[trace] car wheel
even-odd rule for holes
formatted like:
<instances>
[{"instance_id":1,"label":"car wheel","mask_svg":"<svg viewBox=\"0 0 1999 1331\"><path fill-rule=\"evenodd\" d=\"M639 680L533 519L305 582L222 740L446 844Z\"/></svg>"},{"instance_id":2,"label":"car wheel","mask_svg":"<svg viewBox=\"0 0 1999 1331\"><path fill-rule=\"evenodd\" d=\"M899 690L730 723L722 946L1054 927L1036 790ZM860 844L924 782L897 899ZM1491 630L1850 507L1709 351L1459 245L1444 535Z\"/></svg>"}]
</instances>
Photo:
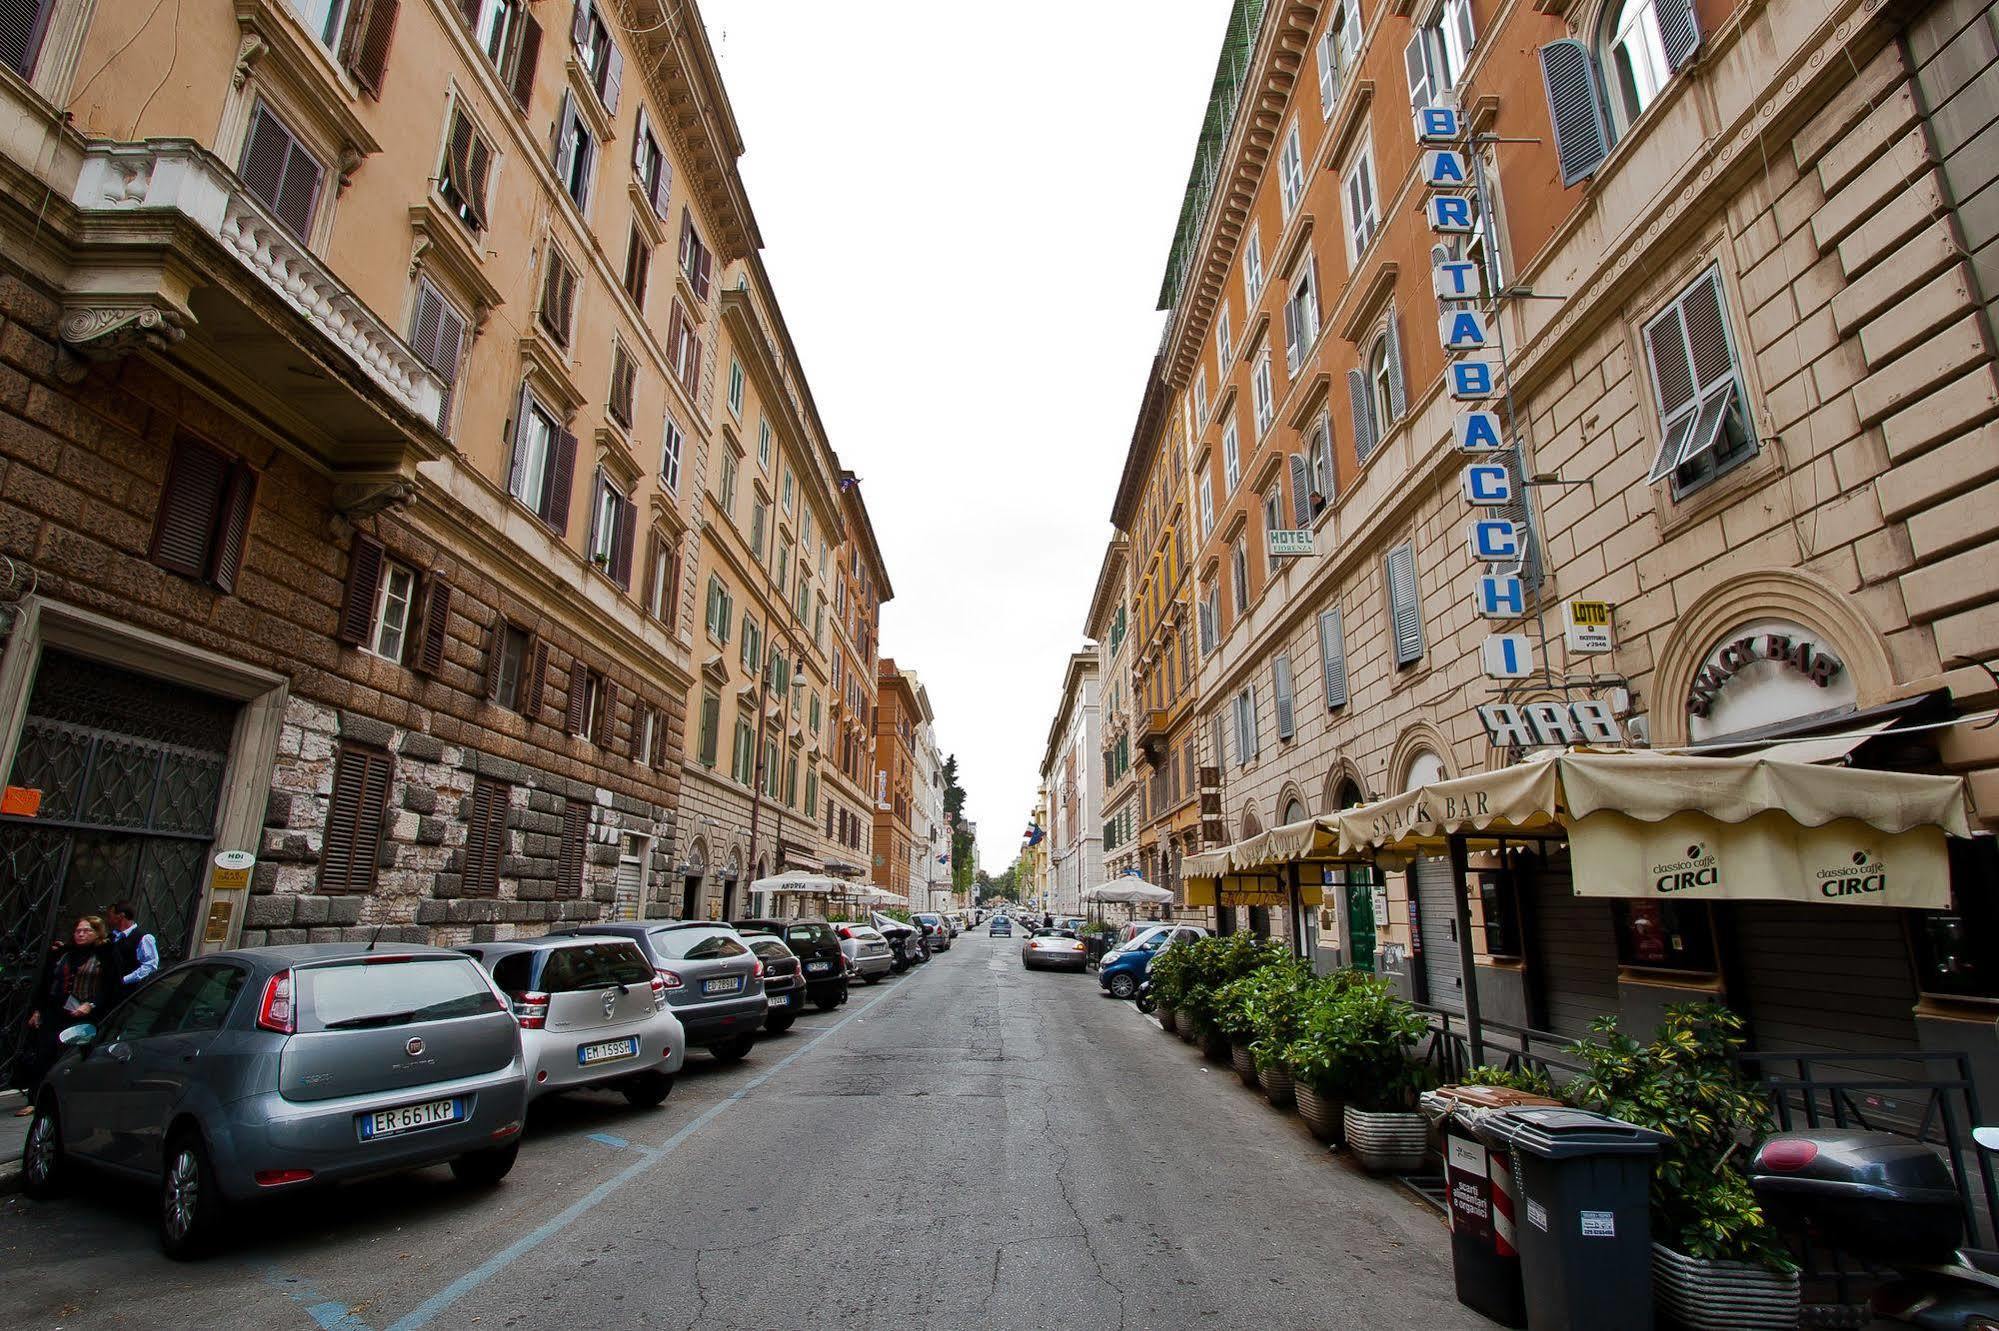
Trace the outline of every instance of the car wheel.
<instances>
[{"instance_id":1,"label":"car wheel","mask_svg":"<svg viewBox=\"0 0 1999 1331\"><path fill-rule=\"evenodd\" d=\"M1117 973L1110 978L1108 987L1111 994L1117 999L1126 1000L1133 998L1137 991L1137 980L1129 973Z\"/></svg>"},{"instance_id":2,"label":"car wheel","mask_svg":"<svg viewBox=\"0 0 1999 1331\"><path fill-rule=\"evenodd\" d=\"M672 1075L658 1069L653 1069L627 1077L618 1088L630 1104L636 1108L649 1109L659 1106L668 1096L673 1088L674 1080Z\"/></svg>"},{"instance_id":3,"label":"car wheel","mask_svg":"<svg viewBox=\"0 0 1999 1331\"><path fill-rule=\"evenodd\" d=\"M50 1093L43 1096L30 1123L22 1157L22 1190L33 1200L47 1200L59 1194L63 1188L67 1166L54 1094Z\"/></svg>"},{"instance_id":4,"label":"car wheel","mask_svg":"<svg viewBox=\"0 0 1999 1331\"><path fill-rule=\"evenodd\" d=\"M867 974L862 976L863 983L869 985L873 985L879 982L882 977L876 974Z\"/></svg>"},{"instance_id":5,"label":"car wheel","mask_svg":"<svg viewBox=\"0 0 1999 1331\"><path fill-rule=\"evenodd\" d=\"M755 1041L754 1036L742 1036L712 1048L711 1053L718 1062L729 1064L739 1062L747 1056L754 1047Z\"/></svg>"},{"instance_id":6,"label":"car wheel","mask_svg":"<svg viewBox=\"0 0 1999 1331\"><path fill-rule=\"evenodd\" d=\"M794 1014L786 1012L780 1015L776 1014L766 1017L765 1028L768 1033L775 1034L780 1034L788 1030L793 1024L795 1020Z\"/></svg>"},{"instance_id":7,"label":"car wheel","mask_svg":"<svg viewBox=\"0 0 1999 1331\"><path fill-rule=\"evenodd\" d=\"M840 996L831 994L815 998L814 1002L817 1009L823 1012L830 1011L839 1006L842 1000Z\"/></svg>"},{"instance_id":8,"label":"car wheel","mask_svg":"<svg viewBox=\"0 0 1999 1331\"><path fill-rule=\"evenodd\" d=\"M517 1139L505 1146L477 1151L451 1160L449 1166L455 1178L461 1183L471 1187L490 1187L498 1184L512 1169L519 1154L520 1144Z\"/></svg>"},{"instance_id":9,"label":"car wheel","mask_svg":"<svg viewBox=\"0 0 1999 1331\"><path fill-rule=\"evenodd\" d=\"M205 1146L197 1132L183 1128L168 1144L160 1185L159 1231L162 1249L173 1260L187 1260L203 1255L212 1241L223 1210L223 1202Z\"/></svg>"}]
</instances>

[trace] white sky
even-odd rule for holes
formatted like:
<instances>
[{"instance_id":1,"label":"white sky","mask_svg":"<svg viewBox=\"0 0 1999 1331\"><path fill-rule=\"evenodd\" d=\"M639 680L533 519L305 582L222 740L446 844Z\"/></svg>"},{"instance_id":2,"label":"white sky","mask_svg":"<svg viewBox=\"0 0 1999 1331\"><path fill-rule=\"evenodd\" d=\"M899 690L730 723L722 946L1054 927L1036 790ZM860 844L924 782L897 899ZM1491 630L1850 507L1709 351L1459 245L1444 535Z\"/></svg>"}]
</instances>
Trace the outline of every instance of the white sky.
<instances>
[{"instance_id":1,"label":"white sky","mask_svg":"<svg viewBox=\"0 0 1999 1331\"><path fill-rule=\"evenodd\" d=\"M957 754L985 870L998 874L1017 854L1068 654L1083 645L1083 622L1107 538L1115 487L1163 319L1154 306L1230 3L1205 0L700 0L747 148L741 166L766 244L765 260L835 451L858 474L897 597L883 610L882 651L921 674L936 713L940 748Z\"/></svg>"}]
</instances>

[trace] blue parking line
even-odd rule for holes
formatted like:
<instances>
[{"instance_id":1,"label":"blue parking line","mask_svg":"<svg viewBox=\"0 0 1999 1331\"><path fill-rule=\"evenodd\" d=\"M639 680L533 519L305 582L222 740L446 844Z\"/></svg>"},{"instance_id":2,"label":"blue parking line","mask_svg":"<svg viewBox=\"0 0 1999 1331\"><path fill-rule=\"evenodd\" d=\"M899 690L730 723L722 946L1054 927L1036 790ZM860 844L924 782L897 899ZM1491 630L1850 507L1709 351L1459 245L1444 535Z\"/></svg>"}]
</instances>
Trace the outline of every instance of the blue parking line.
<instances>
[{"instance_id":1,"label":"blue parking line","mask_svg":"<svg viewBox=\"0 0 1999 1331\"><path fill-rule=\"evenodd\" d=\"M889 991L869 1001L693 1119L656 1148L641 1147L639 1158L546 1222L446 1286L391 1325L387 1331L418 1331L507 1267L573 1224L641 1174L645 1173L722 1112L845 1026L897 991Z\"/></svg>"},{"instance_id":2,"label":"blue parking line","mask_svg":"<svg viewBox=\"0 0 1999 1331\"><path fill-rule=\"evenodd\" d=\"M629 1140L607 1133L600 1132L587 1134L587 1139L605 1145L614 1149L624 1149L630 1145Z\"/></svg>"}]
</instances>

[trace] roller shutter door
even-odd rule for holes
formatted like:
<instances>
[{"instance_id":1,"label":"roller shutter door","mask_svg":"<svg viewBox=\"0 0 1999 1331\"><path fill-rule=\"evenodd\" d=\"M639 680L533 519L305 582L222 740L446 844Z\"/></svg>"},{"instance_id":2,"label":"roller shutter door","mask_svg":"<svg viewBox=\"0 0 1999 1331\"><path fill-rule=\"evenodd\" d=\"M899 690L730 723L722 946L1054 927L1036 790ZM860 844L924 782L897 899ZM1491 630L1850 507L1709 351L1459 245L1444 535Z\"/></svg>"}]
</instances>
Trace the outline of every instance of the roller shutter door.
<instances>
[{"instance_id":1,"label":"roller shutter door","mask_svg":"<svg viewBox=\"0 0 1999 1331\"><path fill-rule=\"evenodd\" d=\"M1422 969L1428 1005L1453 1012L1464 1012L1464 994L1457 935L1455 893L1449 861L1440 857L1415 860L1408 875L1417 907Z\"/></svg>"},{"instance_id":2,"label":"roller shutter door","mask_svg":"<svg viewBox=\"0 0 1999 1331\"><path fill-rule=\"evenodd\" d=\"M1735 1004L1750 1021L1750 1047L1764 1051L1893 1053L1919 1047L1913 1012L1918 997L1898 910L1744 901L1724 910L1724 928L1733 923L1742 988ZM1869 1064L1864 1075L1920 1076L1913 1064Z\"/></svg>"},{"instance_id":3,"label":"roller shutter door","mask_svg":"<svg viewBox=\"0 0 1999 1331\"><path fill-rule=\"evenodd\" d=\"M1548 1031L1578 1039L1589 1034L1589 1024L1599 1016L1619 1012L1617 947L1610 901L1574 896L1570 868L1565 858L1556 860L1527 879L1533 898L1533 984L1539 1000L1538 1023Z\"/></svg>"}]
</instances>

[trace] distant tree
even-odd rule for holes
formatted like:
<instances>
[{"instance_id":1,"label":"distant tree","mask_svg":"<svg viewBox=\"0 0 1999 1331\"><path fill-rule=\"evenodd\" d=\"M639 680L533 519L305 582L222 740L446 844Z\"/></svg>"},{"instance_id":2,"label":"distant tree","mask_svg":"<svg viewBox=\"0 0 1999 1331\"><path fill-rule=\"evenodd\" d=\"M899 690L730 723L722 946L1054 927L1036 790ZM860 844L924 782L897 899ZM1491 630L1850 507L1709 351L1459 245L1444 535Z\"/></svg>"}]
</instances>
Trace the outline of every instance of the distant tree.
<instances>
[{"instance_id":1,"label":"distant tree","mask_svg":"<svg viewBox=\"0 0 1999 1331\"><path fill-rule=\"evenodd\" d=\"M945 781L944 806L947 821L952 829L951 844L954 890L960 892L968 891L973 882L974 845L972 833L962 825L962 814L967 794L958 781L958 763L954 753L947 756L943 769Z\"/></svg>"}]
</instances>

